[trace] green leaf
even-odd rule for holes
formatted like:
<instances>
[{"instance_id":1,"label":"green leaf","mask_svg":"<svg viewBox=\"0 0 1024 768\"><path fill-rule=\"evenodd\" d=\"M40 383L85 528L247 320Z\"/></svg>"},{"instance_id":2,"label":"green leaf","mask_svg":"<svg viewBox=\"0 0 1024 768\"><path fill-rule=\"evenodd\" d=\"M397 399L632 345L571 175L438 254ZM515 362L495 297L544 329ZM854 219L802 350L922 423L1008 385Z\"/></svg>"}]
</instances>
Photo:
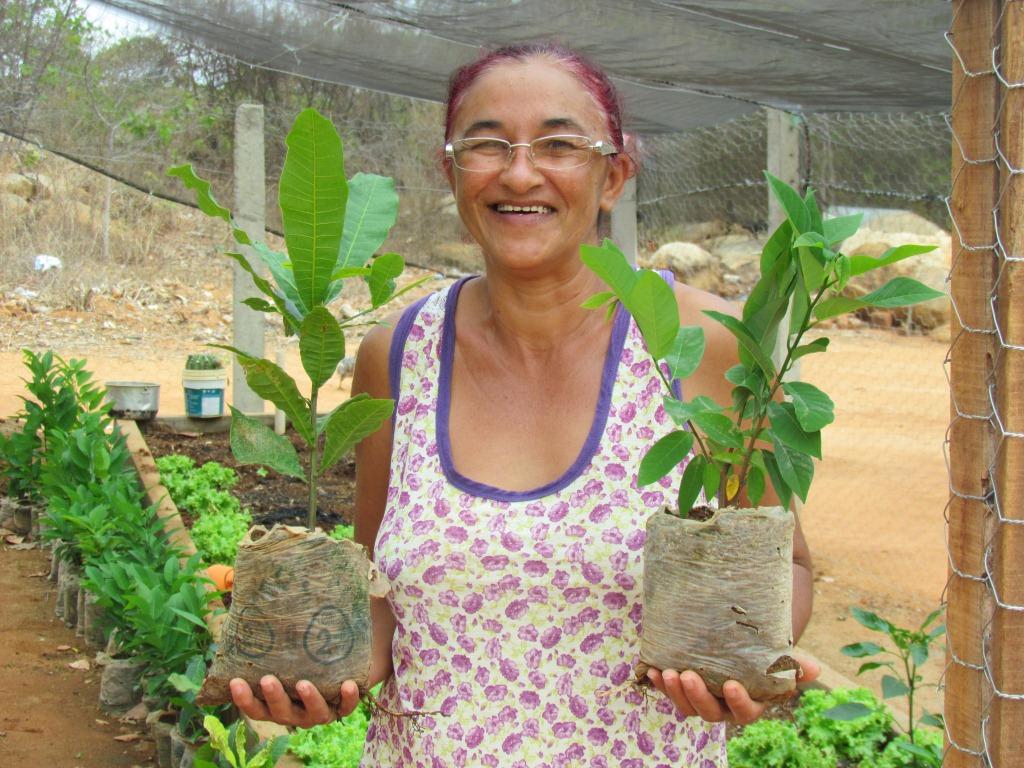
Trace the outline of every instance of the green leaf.
<instances>
[{"instance_id":1,"label":"green leaf","mask_svg":"<svg viewBox=\"0 0 1024 768\"><path fill-rule=\"evenodd\" d=\"M752 505L757 506L765 493L765 474L761 469L755 466L748 467L747 482L747 494Z\"/></svg>"},{"instance_id":2,"label":"green leaf","mask_svg":"<svg viewBox=\"0 0 1024 768\"><path fill-rule=\"evenodd\" d=\"M820 431L809 432L804 430L797 419L793 403L783 403L769 402L767 408L767 412L773 437L789 448L821 459L821 440Z\"/></svg>"},{"instance_id":3,"label":"green leaf","mask_svg":"<svg viewBox=\"0 0 1024 768\"><path fill-rule=\"evenodd\" d=\"M284 435L278 435L269 427L257 420L247 416L230 405L232 415L230 441L232 452L238 462L245 464L261 464L288 476L305 481L306 477L300 464L298 455L290 441Z\"/></svg>"},{"instance_id":4,"label":"green leaf","mask_svg":"<svg viewBox=\"0 0 1024 768\"><path fill-rule=\"evenodd\" d=\"M712 310L704 310L703 313L727 328L737 339L741 346L741 352L745 351L756 365L761 368L768 380L774 379L775 373L775 368L768 353L761 349L760 345L743 322L737 318L730 315Z\"/></svg>"},{"instance_id":5,"label":"green leaf","mask_svg":"<svg viewBox=\"0 0 1024 768\"><path fill-rule=\"evenodd\" d=\"M809 225L812 230L819 232L824 231L823 218L817 203L813 187L808 187L804 199L804 203L809 215Z\"/></svg>"},{"instance_id":6,"label":"green leaf","mask_svg":"<svg viewBox=\"0 0 1024 768\"><path fill-rule=\"evenodd\" d=\"M214 749L223 754L230 750L227 730L216 716L206 715L203 721L203 725L210 737L210 742Z\"/></svg>"},{"instance_id":7,"label":"green leaf","mask_svg":"<svg viewBox=\"0 0 1024 768\"><path fill-rule=\"evenodd\" d=\"M917 744L912 743L901 738L898 738L893 741L897 749L916 756L923 759L927 765L937 768L941 768L943 760L941 752L927 748Z\"/></svg>"},{"instance_id":8,"label":"green leaf","mask_svg":"<svg viewBox=\"0 0 1024 768\"><path fill-rule=\"evenodd\" d=\"M299 335L299 344L300 356L304 369L311 380L313 389L317 390L332 377L339 362L345 355L345 341L343 333L336 319L326 307L320 306L310 311L302 323Z\"/></svg>"},{"instance_id":9,"label":"green leaf","mask_svg":"<svg viewBox=\"0 0 1024 768\"><path fill-rule=\"evenodd\" d=\"M197 203L201 211L208 216L219 218L232 225L235 238L242 246L251 244L250 240L243 230L235 227L230 210L219 205L214 199L211 192L211 183L195 174L190 163L172 167L166 171L167 175L178 178L186 188L196 193Z\"/></svg>"},{"instance_id":10,"label":"green leaf","mask_svg":"<svg viewBox=\"0 0 1024 768\"><path fill-rule=\"evenodd\" d=\"M279 200L288 252L299 297L307 310L325 303L342 242L348 186L344 174L344 164L341 141L333 125L313 109L305 109L296 119L286 140L288 149L279 184Z\"/></svg>"},{"instance_id":11,"label":"green leaf","mask_svg":"<svg viewBox=\"0 0 1024 768\"><path fill-rule=\"evenodd\" d=\"M355 277L367 277L372 273L369 267L345 267L336 270L331 276L332 281L347 279Z\"/></svg>"},{"instance_id":12,"label":"green leaf","mask_svg":"<svg viewBox=\"0 0 1024 768\"><path fill-rule=\"evenodd\" d=\"M324 428L326 436L322 460L319 470L320 474L327 469L365 437L379 429L392 415L395 401L388 399L363 398L350 400L343 404L333 413Z\"/></svg>"},{"instance_id":13,"label":"green leaf","mask_svg":"<svg viewBox=\"0 0 1024 768\"><path fill-rule=\"evenodd\" d=\"M637 484L642 487L658 481L683 461L692 448L694 437L692 433L684 430L676 430L659 439L648 451L640 463Z\"/></svg>"},{"instance_id":14,"label":"green leaf","mask_svg":"<svg viewBox=\"0 0 1024 768\"><path fill-rule=\"evenodd\" d=\"M802 429L807 432L816 432L834 421L834 403L826 394L813 385L805 382L787 382L782 385L783 390L792 400L797 421Z\"/></svg>"},{"instance_id":15,"label":"green leaf","mask_svg":"<svg viewBox=\"0 0 1024 768\"><path fill-rule=\"evenodd\" d=\"M600 292L590 297L579 306L586 309L595 309L599 308L608 302L615 299L615 294L610 291Z\"/></svg>"},{"instance_id":16,"label":"green leaf","mask_svg":"<svg viewBox=\"0 0 1024 768\"><path fill-rule=\"evenodd\" d=\"M760 272L763 277L772 274L778 275L780 266L784 268L786 264L779 265L778 261L783 255L788 254L793 238L793 230L788 218L777 227L763 247L760 262Z\"/></svg>"},{"instance_id":17,"label":"green leaf","mask_svg":"<svg viewBox=\"0 0 1024 768\"><path fill-rule=\"evenodd\" d=\"M374 258L371 267L371 274L366 279L370 291L372 307L376 308L387 302L392 296L396 288L395 279L402 274L405 266L404 259L396 253L386 253Z\"/></svg>"},{"instance_id":18,"label":"green leaf","mask_svg":"<svg viewBox=\"0 0 1024 768\"><path fill-rule=\"evenodd\" d=\"M829 343L829 339L824 337L815 340L807 344L802 345L795 348L791 356L791 360L796 360L806 355L818 353L826 351Z\"/></svg>"},{"instance_id":19,"label":"green leaf","mask_svg":"<svg viewBox=\"0 0 1024 768\"><path fill-rule=\"evenodd\" d=\"M768 451L762 451L761 453L767 475L783 507L788 507L792 496L792 490L783 477L781 473L777 462L774 455Z\"/></svg>"},{"instance_id":20,"label":"green leaf","mask_svg":"<svg viewBox=\"0 0 1024 768\"><path fill-rule=\"evenodd\" d=\"M581 259L591 270L595 272L616 295L621 302L632 291L637 279L637 273L617 246L611 240L606 238L600 247L587 244L581 245Z\"/></svg>"},{"instance_id":21,"label":"green leaf","mask_svg":"<svg viewBox=\"0 0 1024 768\"><path fill-rule=\"evenodd\" d=\"M940 728L944 728L944 722L942 717L934 714L925 712L919 719L919 724L932 727Z\"/></svg>"},{"instance_id":22,"label":"green leaf","mask_svg":"<svg viewBox=\"0 0 1024 768\"><path fill-rule=\"evenodd\" d=\"M653 357L660 360L668 355L676 339L679 328L679 311L673 290L661 276L651 270L643 270L637 273L635 282L628 295L622 299L623 304L632 315L640 330L649 352Z\"/></svg>"},{"instance_id":23,"label":"green leaf","mask_svg":"<svg viewBox=\"0 0 1024 768\"><path fill-rule=\"evenodd\" d=\"M807 454L791 449L779 441L778 437L773 434L772 439L774 451L773 455L778 471L788 487L802 500L806 502L807 495L813 476L813 463Z\"/></svg>"},{"instance_id":24,"label":"green leaf","mask_svg":"<svg viewBox=\"0 0 1024 768\"><path fill-rule=\"evenodd\" d=\"M882 679L882 688L883 698L892 698L900 696L905 696L910 693L909 687L902 681L891 675L884 675Z\"/></svg>"},{"instance_id":25,"label":"green leaf","mask_svg":"<svg viewBox=\"0 0 1024 768\"><path fill-rule=\"evenodd\" d=\"M872 671L887 665L887 664L880 662L865 662L858 668L857 675L859 676L865 672Z\"/></svg>"},{"instance_id":26,"label":"green leaf","mask_svg":"<svg viewBox=\"0 0 1024 768\"><path fill-rule=\"evenodd\" d=\"M348 198L345 213L343 234L336 262L333 266L337 269L363 266L384 243L397 218L399 199L393 178L358 172L348 182Z\"/></svg>"},{"instance_id":27,"label":"green leaf","mask_svg":"<svg viewBox=\"0 0 1024 768\"><path fill-rule=\"evenodd\" d=\"M705 494L705 498L713 498L717 492L721 482L721 475L718 467L712 462L708 462L703 470L702 485Z\"/></svg>"},{"instance_id":28,"label":"green leaf","mask_svg":"<svg viewBox=\"0 0 1024 768\"><path fill-rule=\"evenodd\" d=\"M765 171L765 175L771 192L779 202L786 213L787 217L793 228L794 232L798 235L808 230L811 224L811 215L803 199L794 189L778 178Z\"/></svg>"},{"instance_id":29,"label":"green leaf","mask_svg":"<svg viewBox=\"0 0 1024 768\"><path fill-rule=\"evenodd\" d=\"M193 680L184 674L178 673L171 673L168 677L168 682L178 691L184 693L192 692L197 693L201 688L201 684Z\"/></svg>"},{"instance_id":30,"label":"green leaf","mask_svg":"<svg viewBox=\"0 0 1024 768\"><path fill-rule=\"evenodd\" d=\"M849 257L842 254L839 254L835 261L835 270L836 282L833 288L837 291L842 291L847 285L851 277L850 266L850 261Z\"/></svg>"},{"instance_id":31,"label":"green leaf","mask_svg":"<svg viewBox=\"0 0 1024 768\"><path fill-rule=\"evenodd\" d=\"M692 421L702 432L715 442L725 447L739 449L743 449L743 438L739 430L725 414L704 411L693 414Z\"/></svg>"},{"instance_id":32,"label":"green leaf","mask_svg":"<svg viewBox=\"0 0 1024 768\"><path fill-rule=\"evenodd\" d=\"M880 257L876 258L862 254L856 254L850 257L850 268L851 276L856 276L881 267L887 266L913 256L923 254L934 250L938 247L934 245L919 245L909 244L888 249Z\"/></svg>"},{"instance_id":33,"label":"green leaf","mask_svg":"<svg viewBox=\"0 0 1024 768\"><path fill-rule=\"evenodd\" d=\"M684 471L680 484L678 496L678 511L683 518L688 517L701 490L703 483L703 474L706 463L704 455L698 454L691 458Z\"/></svg>"},{"instance_id":34,"label":"green leaf","mask_svg":"<svg viewBox=\"0 0 1024 768\"><path fill-rule=\"evenodd\" d=\"M800 270L805 289L812 296L817 294L826 279L826 272L822 259L809 248L799 248L799 255Z\"/></svg>"},{"instance_id":35,"label":"green leaf","mask_svg":"<svg viewBox=\"0 0 1024 768\"><path fill-rule=\"evenodd\" d=\"M854 658L860 658L877 654L883 652L884 649L878 644L870 642L858 642L841 647L840 651L843 655Z\"/></svg>"},{"instance_id":36,"label":"green leaf","mask_svg":"<svg viewBox=\"0 0 1024 768\"><path fill-rule=\"evenodd\" d=\"M914 663L919 666L925 663L929 656L929 649L926 643L913 642L909 646L909 650Z\"/></svg>"},{"instance_id":37,"label":"green leaf","mask_svg":"<svg viewBox=\"0 0 1024 768\"><path fill-rule=\"evenodd\" d=\"M692 419L696 413L721 413L724 409L706 396L699 396L689 403L666 396L663 401L666 412L675 422L681 426Z\"/></svg>"},{"instance_id":38,"label":"green leaf","mask_svg":"<svg viewBox=\"0 0 1024 768\"><path fill-rule=\"evenodd\" d=\"M242 303L252 309L258 312L267 313L278 314L278 309L274 304L258 297L251 297L243 300Z\"/></svg>"},{"instance_id":39,"label":"green leaf","mask_svg":"<svg viewBox=\"0 0 1024 768\"><path fill-rule=\"evenodd\" d=\"M703 329L697 326L687 326L679 328L671 346L665 357L672 379L685 379L691 375L697 370L705 352L705 335Z\"/></svg>"},{"instance_id":40,"label":"green leaf","mask_svg":"<svg viewBox=\"0 0 1024 768\"><path fill-rule=\"evenodd\" d=\"M857 299L843 296L835 296L821 302L814 308L814 316L820 320L868 307L891 308L914 305L922 302L944 297L943 293L935 290L911 278L905 277L896 277L878 289Z\"/></svg>"},{"instance_id":41,"label":"green leaf","mask_svg":"<svg viewBox=\"0 0 1024 768\"><path fill-rule=\"evenodd\" d=\"M291 263L286 254L274 250L262 242L253 243L253 248L259 258L268 268L277 286L277 291L271 292L282 297L286 303L290 303L292 313L298 318L304 317L309 309L299 294L295 281Z\"/></svg>"},{"instance_id":42,"label":"green leaf","mask_svg":"<svg viewBox=\"0 0 1024 768\"><path fill-rule=\"evenodd\" d=\"M851 721L872 714L873 710L865 704L854 701L848 701L826 710L821 714L826 718L839 721Z\"/></svg>"},{"instance_id":43,"label":"green leaf","mask_svg":"<svg viewBox=\"0 0 1024 768\"><path fill-rule=\"evenodd\" d=\"M857 622L868 629L889 634L893 631L894 627L890 622L878 616L874 613L856 606L851 606L851 613Z\"/></svg>"},{"instance_id":44,"label":"green leaf","mask_svg":"<svg viewBox=\"0 0 1024 768\"><path fill-rule=\"evenodd\" d=\"M816 248L820 250L826 247L825 236L814 230L802 234L793 241L792 246L795 248Z\"/></svg>"},{"instance_id":45,"label":"green leaf","mask_svg":"<svg viewBox=\"0 0 1024 768\"><path fill-rule=\"evenodd\" d=\"M829 246L833 247L855 234L859 228L863 217L862 213L826 219L823 223L824 235Z\"/></svg>"},{"instance_id":46,"label":"green leaf","mask_svg":"<svg viewBox=\"0 0 1024 768\"><path fill-rule=\"evenodd\" d=\"M201 618L196 615L170 605L170 610L182 618L190 622L203 630L207 630L207 625Z\"/></svg>"},{"instance_id":47,"label":"green leaf","mask_svg":"<svg viewBox=\"0 0 1024 768\"><path fill-rule=\"evenodd\" d=\"M925 630L928 626L942 615L944 610L944 607L939 607L931 612L923 621L920 627L921 630Z\"/></svg>"}]
</instances>

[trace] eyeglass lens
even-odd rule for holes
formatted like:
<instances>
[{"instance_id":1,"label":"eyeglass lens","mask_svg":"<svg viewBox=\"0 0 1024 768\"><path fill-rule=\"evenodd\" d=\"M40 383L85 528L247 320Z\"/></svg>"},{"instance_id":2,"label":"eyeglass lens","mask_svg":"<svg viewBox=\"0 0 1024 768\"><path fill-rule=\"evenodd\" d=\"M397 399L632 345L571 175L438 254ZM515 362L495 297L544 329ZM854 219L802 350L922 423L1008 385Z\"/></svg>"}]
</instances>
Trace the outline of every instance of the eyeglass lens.
<instances>
[{"instance_id":1,"label":"eyeglass lens","mask_svg":"<svg viewBox=\"0 0 1024 768\"><path fill-rule=\"evenodd\" d=\"M524 145L535 167L551 170L565 170L588 164L593 154L593 147L588 137L569 135L560 135L537 138L528 145L514 144L502 139L490 138L468 138L453 142L454 158L456 166L464 170L477 171L490 171L503 169L509 163L516 148Z\"/></svg>"}]
</instances>

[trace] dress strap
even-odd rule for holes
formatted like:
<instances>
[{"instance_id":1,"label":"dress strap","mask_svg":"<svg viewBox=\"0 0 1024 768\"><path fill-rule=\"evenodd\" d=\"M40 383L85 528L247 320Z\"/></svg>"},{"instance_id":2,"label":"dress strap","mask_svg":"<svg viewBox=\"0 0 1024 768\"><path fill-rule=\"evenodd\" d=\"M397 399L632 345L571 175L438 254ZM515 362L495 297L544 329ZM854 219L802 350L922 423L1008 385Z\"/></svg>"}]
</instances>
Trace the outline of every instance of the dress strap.
<instances>
[{"instance_id":1,"label":"dress strap","mask_svg":"<svg viewBox=\"0 0 1024 768\"><path fill-rule=\"evenodd\" d=\"M394 330L389 351L388 373L392 399L397 402L399 396L402 361L404 356L405 344L414 321L422 307L430 297L430 293L415 302L404 310Z\"/></svg>"}]
</instances>

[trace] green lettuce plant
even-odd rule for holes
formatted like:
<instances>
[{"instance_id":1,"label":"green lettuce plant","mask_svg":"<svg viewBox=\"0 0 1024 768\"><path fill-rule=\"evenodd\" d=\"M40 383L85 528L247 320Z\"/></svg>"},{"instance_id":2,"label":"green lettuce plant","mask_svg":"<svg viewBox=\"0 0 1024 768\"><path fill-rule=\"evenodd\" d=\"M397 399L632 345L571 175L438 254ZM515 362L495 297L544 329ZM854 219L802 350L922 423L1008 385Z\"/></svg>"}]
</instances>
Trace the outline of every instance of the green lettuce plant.
<instances>
[{"instance_id":1,"label":"green lettuce plant","mask_svg":"<svg viewBox=\"0 0 1024 768\"><path fill-rule=\"evenodd\" d=\"M311 108L299 114L287 137L288 150L280 181L279 196L287 253L276 252L264 243L253 240L235 223L230 211L214 202L209 182L196 176L190 165L177 166L167 171L196 193L200 210L229 223L236 243L251 247L270 280L241 253L228 253L248 273L263 296L246 299L245 303L255 310L280 316L286 333L298 335L301 361L309 380L308 396L301 393L296 382L276 364L228 346L221 347L235 354L251 389L283 410L309 450L306 467L289 440L232 407L231 446L237 461L263 465L308 483L308 528L315 529L317 478L363 438L378 429L392 414L394 401L357 394L322 417L317 410L319 392L345 355L345 328L366 320L364 316L419 284L396 291L395 279L405 270L402 257L391 252L372 257L382 245L397 215L398 198L392 179L361 173L346 181L341 140L332 123ZM364 279L370 295L370 309L339 320L327 307L340 293L346 279Z\"/></svg>"},{"instance_id":2,"label":"green lettuce plant","mask_svg":"<svg viewBox=\"0 0 1024 768\"><path fill-rule=\"evenodd\" d=\"M289 751L301 759L306 768L358 768L362 756L370 714L366 705L361 702L357 709L343 719L308 729L297 729L291 736L289 742Z\"/></svg>"},{"instance_id":3,"label":"green lettuce plant","mask_svg":"<svg viewBox=\"0 0 1024 768\"><path fill-rule=\"evenodd\" d=\"M632 314L665 385L664 409L677 427L652 445L640 464L638 483L642 486L658 481L697 449L684 471L678 491L678 514L687 517L702 488L708 500L717 496L720 507L728 506L745 489L752 504L758 504L769 481L785 507L794 495L806 501L813 474L813 458L821 458L821 429L833 421L833 402L825 393L810 383L786 380L795 362L806 355L825 352L828 338L806 336L828 319L860 309L908 306L943 295L911 278L896 277L878 289L855 299L842 294L849 282L857 276L931 250L934 246L906 245L891 249L878 258L841 253L841 244L858 230L861 215L824 219L811 190L803 197L776 177L766 174L770 188L788 216L765 243L760 260L760 278L745 302L741 317L710 310L704 312L737 339L740 362L725 374L732 386L731 401L726 407L703 395L688 401L675 397L671 380L688 378L699 366L705 349L704 330L697 326L681 327L675 293L656 271L633 268L610 239L601 246L583 245L581 260L605 282L609 289L586 300L584 307L614 309L620 303ZM783 351L780 362L774 355L777 346Z\"/></svg>"},{"instance_id":4,"label":"green lettuce plant","mask_svg":"<svg viewBox=\"0 0 1024 768\"><path fill-rule=\"evenodd\" d=\"M836 763L804 739L793 722L765 718L744 727L740 735L727 741L728 763L733 768L823 768Z\"/></svg>"}]
</instances>

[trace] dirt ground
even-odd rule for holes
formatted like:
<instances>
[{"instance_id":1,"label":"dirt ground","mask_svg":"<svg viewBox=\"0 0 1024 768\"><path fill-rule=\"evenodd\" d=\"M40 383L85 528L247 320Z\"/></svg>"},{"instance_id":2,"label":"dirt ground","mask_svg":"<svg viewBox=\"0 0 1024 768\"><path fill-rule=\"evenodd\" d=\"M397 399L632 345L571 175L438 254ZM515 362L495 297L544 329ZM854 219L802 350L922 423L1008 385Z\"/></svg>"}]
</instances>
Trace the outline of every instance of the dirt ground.
<instances>
[{"instance_id":1,"label":"dirt ground","mask_svg":"<svg viewBox=\"0 0 1024 768\"><path fill-rule=\"evenodd\" d=\"M838 653L841 645L876 638L850 618L849 606L860 605L904 626L916 626L940 601L947 574L943 521L948 486L942 447L949 414L948 390L943 368L948 341L862 327L833 331L829 353L805 358L801 377L823 388L836 402L837 420L823 435L824 460L818 463L815 484L801 515L816 567L814 617L800 645L840 673L853 678L859 663ZM180 374L186 354L203 350L203 343L228 341L230 332L230 272L225 269L200 283L173 276L149 286L146 294L94 295L86 310L56 309L18 298L0 299L0 417L16 413L23 390L20 348L51 349L66 357L84 357L99 381L138 380L160 383L160 416L179 415L184 411ZM16 765L28 758L41 765L76 766L145 764L134 747L111 740L115 725L97 726L95 677L69 670L54 648L71 641L44 601L45 583L25 575L43 568L36 553L2 552L0 560L11 595L3 620L5 657L0 702L0 765ZM296 346L269 328L267 354L283 349L287 368L294 376L301 370ZM335 378L324 387L321 405L328 409L348 395ZM941 659L931 661L923 672L926 682L937 683L942 671ZM922 696L926 709L941 710L941 694L931 689ZM877 674L863 682L880 691Z\"/></svg>"}]
</instances>

